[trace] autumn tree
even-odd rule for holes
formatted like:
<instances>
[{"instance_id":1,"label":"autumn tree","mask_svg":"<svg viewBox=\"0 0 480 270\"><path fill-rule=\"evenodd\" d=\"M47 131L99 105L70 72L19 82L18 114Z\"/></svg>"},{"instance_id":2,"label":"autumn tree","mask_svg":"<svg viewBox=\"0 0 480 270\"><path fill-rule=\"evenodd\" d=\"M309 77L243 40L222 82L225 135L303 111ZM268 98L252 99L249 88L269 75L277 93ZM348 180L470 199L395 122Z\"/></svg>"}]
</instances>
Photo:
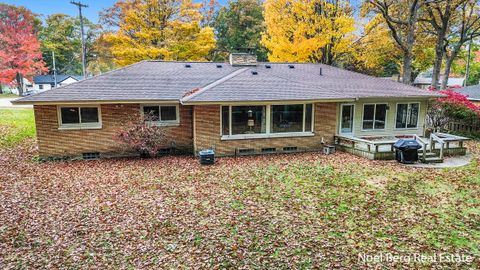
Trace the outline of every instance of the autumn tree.
<instances>
[{"instance_id":1,"label":"autumn tree","mask_svg":"<svg viewBox=\"0 0 480 270\"><path fill-rule=\"evenodd\" d=\"M292 0L265 0L265 18L266 30L262 38L262 44L266 47L269 52L269 61L278 61L318 62L328 64L338 64L339 60L346 54L351 52L351 44L353 40L354 23L353 12L348 1L339 0L335 1L312 0L308 1Z\"/></svg>"},{"instance_id":2,"label":"autumn tree","mask_svg":"<svg viewBox=\"0 0 480 270\"><path fill-rule=\"evenodd\" d=\"M376 14L380 14L383 18L390 31L390 33L403 54L402 75L402 82L406 84L411 84L413 78L412 77L413 52L420 13L420 10L427 0L366 0L363 7Z\"/></svg>"},{"instance_id":3,"label":"autumn tree","mask_svg":"<svg viewBox=\"0 0 480 270\"><path fill-rule=\"evenodd\" d=\"M117 1L113 7L104 11L101 16L103 22L110 26L111 32L105 35L105 39L111 46L111 52L115 59L116 64L123 66L146 59L181 60L205 60L215 45L213 29L209 27L202 27L201 4L196 4L189 0L170 0L166 1L144 0Z\"/></svg>"},{"instance_id":4,"label":"autumn tree","mask_svg":"<svg viewBox=\"0 0 480 270\"><path fill-rule=\"evenodd\" d=\"M22 86L23 82L22 77L30 78L34 75L47 71L45 67L40 50L40 44L37 38L36 33L34 28L35 24L35 20L32 12L23 7L19 7L0 3L0 83L9 84L16 79L20 95L22 95L23 88Z\"/></svg>"},{"instance_id":5,"label":"autumn tree","mask_svg":"<svg viewBox=\"0 0 480 270\"><path fill-rule=\"evenodd\" d=\"M399 69L402 57L401 52L391 36L390 32L383 19L380 15L375 15L364 25L363 30L358 39L354 42L353 47L354 49L351 55L350 64L349 62L350 68L356 71L376 76L391 76L395 74L399 74Z\"/></svg>"},{"instance_id":6,"label":"autumn tree","mask_svg":"<svg viewBox=\"0 0 480 270\"><path fill-rule=\"evenodd\" d=\"M265 29L263 17L263 4L258 0L236 0L234 1L229 1L228 4L220 9L215 17L213 24L212 24L215 29L217 40L217 50L227 54L239 50L249 50L253 49L256 53L257 57L260 61L267 61L267 53L265 49L260 43L262 33Z\"/></svg>"},{"instance_id":7,"label":"autumn tree","mask_svg":"<svg viewBox=\"0 0 480 270\"><path fill-rule=\"evenodd\" d=\"M446 38L446 44L444 47L445 58L446 58L444 73L441 83L441 89L446 89L451 68L462 48L469 40L474 39L480 36L480 8L477 0L469 0L460 5L454 20L451 21L449 33Z\"/></svg>"},{"instance_id":8,"label":"autumn tree","mask_svg":"<svg viewBox=\"0 0 480 270\"><path fill-rule=\"evenodd\" d=\"M454 20L456 16L462 16L458 8L470 0L445 0L441 1L436 1L426 2L424 16L419 20L426 23L425 31L435 37L435 57L433 63L432 82L431 86L437 90L439 87L440 74L444 57L445 50L445 46L447 46L447 37L450 33L452 20Z\"/></svg>"},{"instance_id":9,"label":"autumn tree","mask_svg":"<svg viewBox=\"0 0 480 270\"><path fill-rule=\"evenodd\" d=\"M87 56L87 69L88 73L93 74L100 74L112 70L116 68L116 63L115 65L114 57L111 51L111 44L105 39L105 34L101 34L100 36L95 39L90 50L88 50Z\"/></svg>"},{"instance_id":10,"label":"autumn tree","mask_svg":"<svg viewBox=\"0 0 480 270\"><path fill-rule=\"evenodd\" d=\"M47 65L51 71L53 68L52 52L55 52L55 56L57 73L62 74L82 74L81 43L80 23L79 19L65 14L57 13L48 16L39 34L41 42L41 49L43 54L43 58L47 60ZM94 45L100 34L99 26L84 18L84 24L86 29L85 36L86 56L87 66L95 58Z\"/></svg>"},{"instance_id":11,"label":"autumn tree","mask_svg":"<svg viewBox=\"0 0 480 270\"><path fill-rule=\"evenodd\" d=\"M457 57L457 60L452 63L451 70L454 74L460 75L462 76L466 76L468 58L470 58L469 67L468 66L469 73L465 83L467 86L479 84L480 80L480 63L479 59L480 51L480 45L475 41L471 42L473 43L469 43L470 48L466 46L460 51ZM469 49L471 50L469 54Z\"/></svg>"}]
</instances>

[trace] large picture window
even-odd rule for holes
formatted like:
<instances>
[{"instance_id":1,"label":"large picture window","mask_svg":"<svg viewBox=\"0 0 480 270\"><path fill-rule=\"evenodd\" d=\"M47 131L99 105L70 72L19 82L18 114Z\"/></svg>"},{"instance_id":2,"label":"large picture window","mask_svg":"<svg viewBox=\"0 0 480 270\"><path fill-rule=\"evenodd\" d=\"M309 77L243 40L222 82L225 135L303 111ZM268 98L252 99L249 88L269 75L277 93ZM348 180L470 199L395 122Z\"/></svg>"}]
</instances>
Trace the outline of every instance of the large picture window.
<instances>
[{"instance_id":1,"label":"large picture window","mask_svg":"<svg viewBox=\"0 0 480 270\"><path fill-rule=\"evenodd\" d=\"M70 106L66 107L59 107L59 118L60 128L97 128L101 127L99 107L79 106Z\"/></svg>"},{"instance_id":2,"label":"large picture window","mask_svg":"<svg viewBox=\"0 0 480 270\"><path fill-rule=\"evenodd\" d=\"M266 133L266 106L231 106L231 135L246 134L253 134Z\"/></svg>"},{"instance_id":3,"label":"large picture window","mask_svg":"<svg viewBox=\"0 0 480 270\"><path fill-rule=\"evenodd\" d=\"M294 104L296 105L273 105L271 108L271 124L272 122L271 129L271 133L290 132L303 132L303 120L304 108L303 104L298 104L300 105Z\"/></svg>"},{"instance_id":4,"label":"large picture window","mask_svg":"<svg viewBox=\"0 0 480 270\"><path fill-rule=\"evenodd\" d=\"M398 129L409 128L417 128L418 126L419 110L419 103L405 103L401 104L397 104L396 119L396 128Z\"/></svg>"},{"instance_id":5,"label":"large picture window","mask_svg":"<svg viewBox=\"0 0 480 270\"><path fill-rule=\"evenodd\" d=\"M179 118L178 114L179 114L178 106L174 105L143 105L142 108L143 116L145 121L151 122L157 124L164 125L179 124Z\"/></svg>"},{"instance_id":6,"label":"large picture window","mask_svg":"<svg viewBox=\"0 0 480 270\"><path fill-rule=\"evenodd\" d=\"M387 104L366 104L364 105L363 116L363 122L362 129L365 130L375 130L379 129L380 130L385 129L386 116L387 112Z\"/></svg>"},{"instance_id":7,"label":"large picture window","mask_svg":"<svg viewBox=\"0 0 480 270\"><path fill-rule=\"evenodd\" d=\"M312 104L287 104L284 105L250 106L222 106L221 111L221 116L222 120L221 129L222 135L249 135L247 134L293 133L312 132L313 120L313 111Z\"/></svg>"}]
</instances>

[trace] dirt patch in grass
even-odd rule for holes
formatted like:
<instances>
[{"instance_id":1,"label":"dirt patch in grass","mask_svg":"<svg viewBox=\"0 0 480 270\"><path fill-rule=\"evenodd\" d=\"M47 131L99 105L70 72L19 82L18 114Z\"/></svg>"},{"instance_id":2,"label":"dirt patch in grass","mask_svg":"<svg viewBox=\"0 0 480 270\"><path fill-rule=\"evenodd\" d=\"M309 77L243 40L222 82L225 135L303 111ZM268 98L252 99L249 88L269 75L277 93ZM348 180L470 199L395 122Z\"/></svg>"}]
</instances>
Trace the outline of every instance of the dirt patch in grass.
<instances>
[{"instance_id":1,"label":"dirt patch in grass","mask_svg":"<svg viewBox=\"0 0 480 270\"><path fill-rule=\"evenodd\" d=\"M478 268L480 236L479 223L480 188L478 158L467 167L444 170L418 169L399 165L393 161L372 161L342 153L327 156L317 153L230 158L220 158L214 166L200 166L193 157L166 157L154 159L127 159L39 163L31 161L36 153L34 141L27 141L12 148L0 148L0 268L96 268L217 269L221 268L242 269L306 269L325 268L364 269L376 267L395 268ZM396 255L447 253L477 256L473 264L407 263L363 263L357 256L362 253L374 255L390 253Z\"/></svg>"}]
</instances>

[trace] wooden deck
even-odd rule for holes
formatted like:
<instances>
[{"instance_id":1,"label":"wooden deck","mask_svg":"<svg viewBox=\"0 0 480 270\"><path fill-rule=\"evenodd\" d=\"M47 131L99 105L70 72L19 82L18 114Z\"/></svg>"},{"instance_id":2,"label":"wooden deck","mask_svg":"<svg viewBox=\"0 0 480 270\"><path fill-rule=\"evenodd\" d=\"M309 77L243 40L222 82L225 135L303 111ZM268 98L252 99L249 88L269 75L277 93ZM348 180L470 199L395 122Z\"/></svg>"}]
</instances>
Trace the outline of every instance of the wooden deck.
<instances>
[{"instance_id":1,"label":"wooden deck","mask_svg":"<svg viewBox=\"0 0 480 270\"><path fill-rule=\"evenodd\" d=\"M469 138L443 133L434 133L428 138L417 136L419 135L404 135L383 137L377 136L360 137L335 135L335 144L338 150L344 151L359 156L365 157L374 160L390 160L395 159L395 152L393 146L398 139L415 139L422 147L419 151L419 158L425 162L431 160L442 161L444 156L457 155L466 155L466 149L463 144Z\"/></svg>"}]
</instances>

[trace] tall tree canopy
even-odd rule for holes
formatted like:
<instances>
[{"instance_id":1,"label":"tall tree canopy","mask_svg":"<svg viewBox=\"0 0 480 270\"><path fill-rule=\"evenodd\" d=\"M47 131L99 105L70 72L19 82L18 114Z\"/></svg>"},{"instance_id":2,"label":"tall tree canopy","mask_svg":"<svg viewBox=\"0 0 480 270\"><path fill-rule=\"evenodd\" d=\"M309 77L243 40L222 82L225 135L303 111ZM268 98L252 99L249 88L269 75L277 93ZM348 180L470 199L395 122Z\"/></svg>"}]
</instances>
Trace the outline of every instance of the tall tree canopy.
<instances>
[{"instance_id":1,"label":"tall tree canopy","mask_svg":"<svg viewBox=\"0 0 480 270\"><path fill-rule=\"evenodd\" d=\"M223 57L229 53L238 50L252 49L257 53L257 58L261 61L267 61L267 54L265 49L260 43L261 39L261 35L265 28L263 16L263 4L258 0L236 0L234 1L229 1L227 5L221 8L218 12L213 23L216 32L217 42L217 47Z\"/></svg>"},{"instance_id":2,"label":"tall tree canopy","mask_svg":"<svg viewBox=\"0 0 480 270\"><path fill-rule=\"evenodd\" d=\"M45 64L42 59L42 55L40 51L40 45L35 32L35 22L34 15L28 10L24 8L0 3L0 83L9 84L17 78L17 82L20 86L22 76L30 78L34 75L47 71Z\"/></svg>"},{"instance_id":3,"label":"tall tree canopy","mask_svg":"<svg viewBox=\"0 0 480 270\"><path fill-rule=\"evenodd\" d=\"M451 21L446 39L446 43L444 47L445 60L445 66L443 76L441 83L441 89L446 89L449 75L453 63L464 46L468 41L480 37L480 8L478 4L478 0L463 1L458 8L456 14Z\"/></svg>"},{"instance_id":4,"label":"tall tree canopy","mask_svg":"<svg viewBox=\"0 0 480 270\"><path fill-rule=\"evenodd\" d=\"M261 41L269 51L269 61L278 61L320 62L327 64L336 64L347 53L351 51L351 45L353 41L354 22L353 13L348 0L341 0L331 1L315 0L265 0L265 16L266 30Z\"/></svg>"},{"instance_id":5,"label":"tall tree canopy","mask_svg":"<svg viewBox=\"0 0 480 270\"><path fill-rule=\"evenodd\" d=\"M79 19L65 14L50 14L46 19L44 25L39 33L39 37L42 43L41 49L48 66L51 71L53 70L52 52L55 52L57 74L82 74L81 43L81 38L80 23ZM84 17L84 24L86 28L85 40L86 42L86 55L87 65L94 60L95 54L94 45L99 35L99 26L92 23Z\"/></svg>"},{"instance_id":6,"label":"tall tree canopy","mask_svg":"<svg viewBox=\"0 0 480 270\"><path fill-rule=\"evenodd\" d=\"M390 31L389 31L380 15L376 15L367 22L360 37L355 41L353 50L351 63L353 69L360 72L376 76L391 76L399 73L401 62L401 52L395 42L391 37Z\"/></svg>"},{"instance_id":7,"label":"tall tree canopy","mask_svg":"<svg viewBox=\"0 0 480 270\"><path fill-rule=\"evenodd\" d=\"M459 7L470 0L444 0L442 1L438 1L426 2L425 7L425 11L422 17L420 18L421 22L425 22L424 27L427 34L435 37L435 55L433 63L432 82L432 86L438 90L439 86L440 74L444 57L445 49L448 43L447 37L450 33L452 21L455 17L460 16Z\"/></svg>"},{"instance_id":8,"label":"tall tree canopy","mask_svg":"<svg viewBox=\"0 0 480 270\"><path fill-rule=\"evenodd\" d=\"M412 74L413 66L413 48L415 44L416 33L418 28L418 23L421 7L425 4L425 0L366 0L364 6L369 11L373 12L382 16L390 31L392 37L403 54L403 66L402 77L403 83L409 84L412 83L413 78Z\"/></svg>"},{"instance_id":9,"label":"tall tree canopy","mask_svg":"<svg viewBox=\"0 0 480 270\"><path fill-rule=\"evenodd\" d=\"M111 8L105 11L102 16L102 21L113 27L113 31L105 36L105 40L111 45L111 52L115 59L116 64L123 66L147 59L180 60L206 60L210 52L215 46L215 41L213 29L209 27L202 27L201 23L203 17L200 11L202 4L195 4L190 0L168 0L164 1L152 0L127 0L119 1Z\"/></svg>"}]
</instances>

